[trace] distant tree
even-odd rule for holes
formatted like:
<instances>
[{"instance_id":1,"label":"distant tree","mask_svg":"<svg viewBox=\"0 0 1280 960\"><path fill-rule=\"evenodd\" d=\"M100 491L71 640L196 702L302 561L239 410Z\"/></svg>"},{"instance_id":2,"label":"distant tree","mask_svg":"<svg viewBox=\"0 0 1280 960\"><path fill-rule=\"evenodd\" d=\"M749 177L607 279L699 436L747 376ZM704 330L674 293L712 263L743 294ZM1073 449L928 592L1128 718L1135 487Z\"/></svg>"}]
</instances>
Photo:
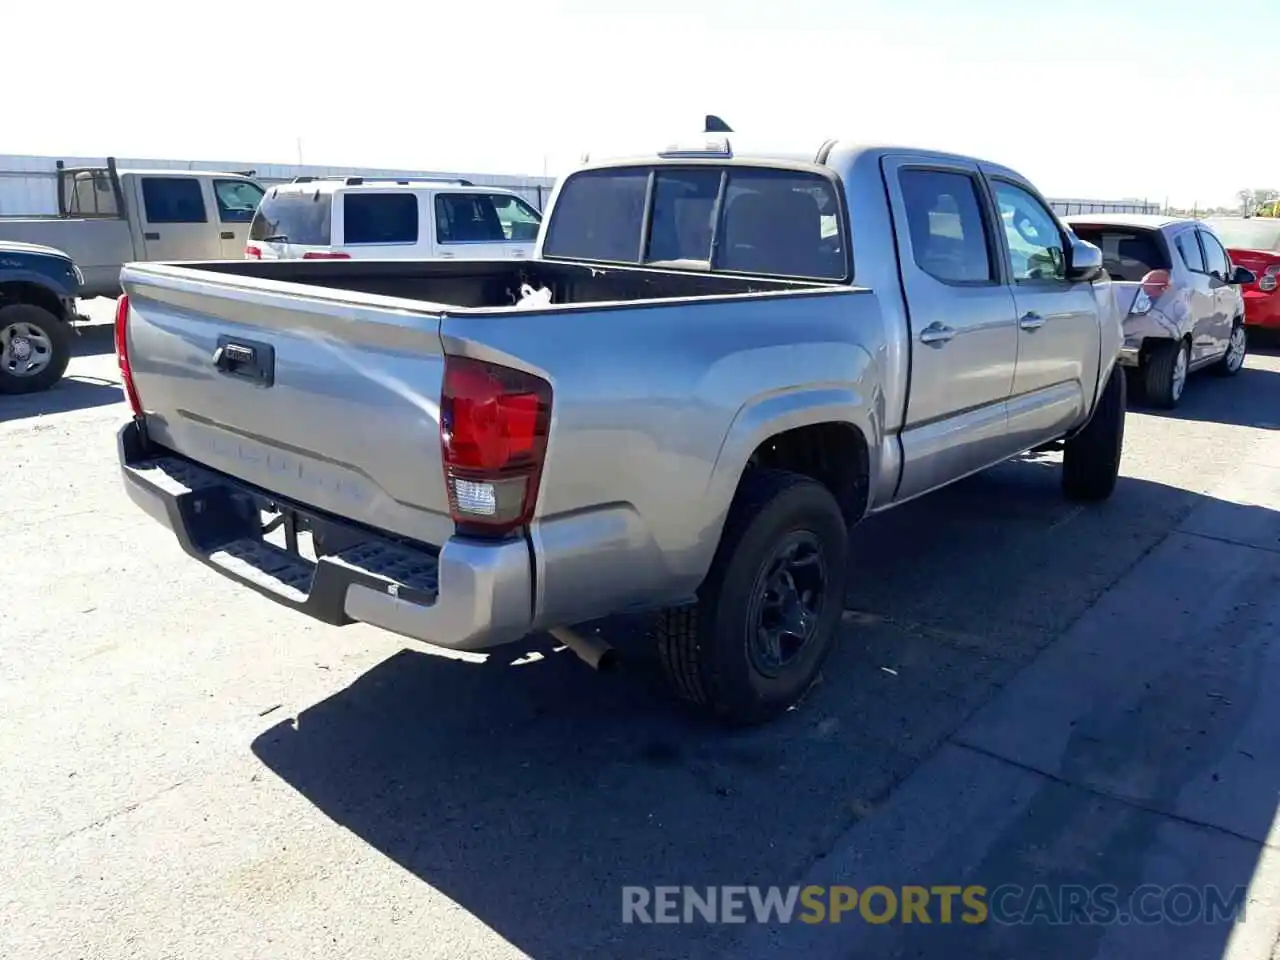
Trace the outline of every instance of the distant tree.
<instances>
[{"instance_id":1,"label":"distant tree","mask_svg":"<svg viewBox=\"0 0 1280 960\"><path fill-rule=\"evenodd\" d=\"M1280 199L1280 191L1273 188L1247 188L1238 190L1236 196L1240 202L1240 211L1244 217L1270 211Z\"/></svg>"}]
</instances>

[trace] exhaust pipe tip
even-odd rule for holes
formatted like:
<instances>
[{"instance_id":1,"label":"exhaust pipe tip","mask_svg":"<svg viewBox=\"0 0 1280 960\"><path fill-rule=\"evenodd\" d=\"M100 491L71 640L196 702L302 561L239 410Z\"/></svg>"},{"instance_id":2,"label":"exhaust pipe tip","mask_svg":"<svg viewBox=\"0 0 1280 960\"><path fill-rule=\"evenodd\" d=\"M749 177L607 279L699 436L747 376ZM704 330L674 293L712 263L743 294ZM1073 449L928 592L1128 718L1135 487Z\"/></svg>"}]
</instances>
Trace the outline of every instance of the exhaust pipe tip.
<instances>
[{"instance_id":1,"label":"exhaust pipe tip","mask_svg":"<svg viewBox=\"0 0 1280 960\"><path fill-rule=\"evenodd\" d=\"M585 663L598 672L605 673L613 671L618 665L619 658L617 650L598 636L584 636L568 628L553 628L547 632Z\"/></svg>"}]
</instances>

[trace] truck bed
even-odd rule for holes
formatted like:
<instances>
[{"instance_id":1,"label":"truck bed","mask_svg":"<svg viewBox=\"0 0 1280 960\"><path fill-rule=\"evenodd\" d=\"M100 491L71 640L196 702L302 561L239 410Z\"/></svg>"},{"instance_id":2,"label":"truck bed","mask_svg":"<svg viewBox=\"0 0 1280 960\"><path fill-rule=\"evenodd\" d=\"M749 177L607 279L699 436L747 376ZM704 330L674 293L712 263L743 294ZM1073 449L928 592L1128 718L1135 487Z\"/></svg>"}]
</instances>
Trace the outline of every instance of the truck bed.
<instances>
[{"instance_id":1,"label":"truck bed","mask_svg":"<svg viewBox=\"0 0 1280 960\"><path fill-rule=\"evenodd\" d=\"M804 349L821 350L840 337L828 298L861 292L855 288L689 272L599 267L563 262L246 261L127 264L121 277L129 301L128 348L149 437L159 448L296 503L416 542L436 546L454 534L440 452L439 409L446 355L462 355L524 370L548 381L556 394L538 514L571 512L589 504L599 487L627 490L647 470L664 468L655 443L675 459L668 468L704 485L733 411L719 399L746 355L776 347L780 330L786 330L795 364ZM219 370L215 356L225 344L255 352L270 375ZM551 289L553 305L524 311L511 308L522 283ZM669 445L684 436L700 454L693 460ZM578 464L591 463L591 489L583 486Z\"/></svg>"},{"instance_id":2,"label":"truck bed","mask_svg":"<svg viewBox=\"0 0 1280 960\"><path fill-rule=\"evenodd\" d=\"M182 268L228 276L291 283L419 301L434 306L480 309L512 307L523 284L550 289L553 305L718 296L822 287L817 282L784 280L670 270L593 266L576 263L549 261L513 262L506 260L448 261L304 260L183 262Z\"/></svg>"}]
</instances>

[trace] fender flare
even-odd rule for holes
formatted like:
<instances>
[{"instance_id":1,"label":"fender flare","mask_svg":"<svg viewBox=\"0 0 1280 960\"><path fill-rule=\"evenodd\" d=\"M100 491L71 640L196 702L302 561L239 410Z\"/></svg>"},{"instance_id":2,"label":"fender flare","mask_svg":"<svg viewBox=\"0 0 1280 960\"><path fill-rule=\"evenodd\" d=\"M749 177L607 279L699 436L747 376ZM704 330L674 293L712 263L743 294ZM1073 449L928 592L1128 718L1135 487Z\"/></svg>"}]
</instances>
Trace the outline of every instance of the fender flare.
<instances>
[{"instance_id":1,"label":"fender flare","mask_svg":"<svg viewBox=\"0 0 1280 960\"><path fill-rule=\"evenodd\" d=\"M718 514L711 521L721 530L729 508L752 453L770 437L794 429L828 423L846 424L860 433L867 449L868 482L873 482L878 473L883 440L884 398L878 383L864 381L857 383L828 383L792 388L753 398L740 407L730 424L712 467L704 502L717 505ZM872 364L866 370L875 371Z\"/></svg>"},{"instance_id":2,"label":"fender flare","mask_svg":"<svg viewBox=\"0 0 1280 960\"><path fill-rule=\"evenodd\" d=\"M46 275L35 271L24 269L5 269L0 272L0 287L13 283L27 284L42 288L59 301L74 297L76 291L68 287L60 286ZM69 319L62 310L57 312L58 318L65 321Z\"/></svg>"}]
</instances>

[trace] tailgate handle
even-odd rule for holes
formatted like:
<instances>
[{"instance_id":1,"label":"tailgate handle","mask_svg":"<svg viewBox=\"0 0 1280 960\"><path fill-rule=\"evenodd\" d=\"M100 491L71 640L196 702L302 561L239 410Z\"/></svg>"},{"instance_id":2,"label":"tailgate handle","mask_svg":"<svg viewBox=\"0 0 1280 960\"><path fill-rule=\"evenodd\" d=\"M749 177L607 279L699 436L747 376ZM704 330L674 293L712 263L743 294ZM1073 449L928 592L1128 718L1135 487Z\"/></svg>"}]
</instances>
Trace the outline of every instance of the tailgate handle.
<instances>
[{"instance_id":1,"label":"tailgate handle","mask_svg":"<svg viewBox=\"0 0 1280 960\"><path fill-rule=\"evenodd\" d=\"M261 386L270 387L274 382L274 348L268 344L223 335L218 337L217 346L212 357L215 368L221 373L250 381Z\"/></svg>"},{"instance_id":2,"label":"tailgate handle","mask_svg":"<svg viewBox=\"0 0 1280 960\"><path fill-rule=\"evenodd\" d=\"M220 234L220 238L223 239L230 240L234 239L234 232L230 231L222 231Z\"/></svg>"},{"instance_id":3,"label":"tailgate handle","mask_svg":"<svg viewBox=\"0 0 1280 960\"><path fill-rule=\"evenodd\" d=\"M160 240L160 232L144 232L144 240Z\"/></svg>"}]
</instances>

